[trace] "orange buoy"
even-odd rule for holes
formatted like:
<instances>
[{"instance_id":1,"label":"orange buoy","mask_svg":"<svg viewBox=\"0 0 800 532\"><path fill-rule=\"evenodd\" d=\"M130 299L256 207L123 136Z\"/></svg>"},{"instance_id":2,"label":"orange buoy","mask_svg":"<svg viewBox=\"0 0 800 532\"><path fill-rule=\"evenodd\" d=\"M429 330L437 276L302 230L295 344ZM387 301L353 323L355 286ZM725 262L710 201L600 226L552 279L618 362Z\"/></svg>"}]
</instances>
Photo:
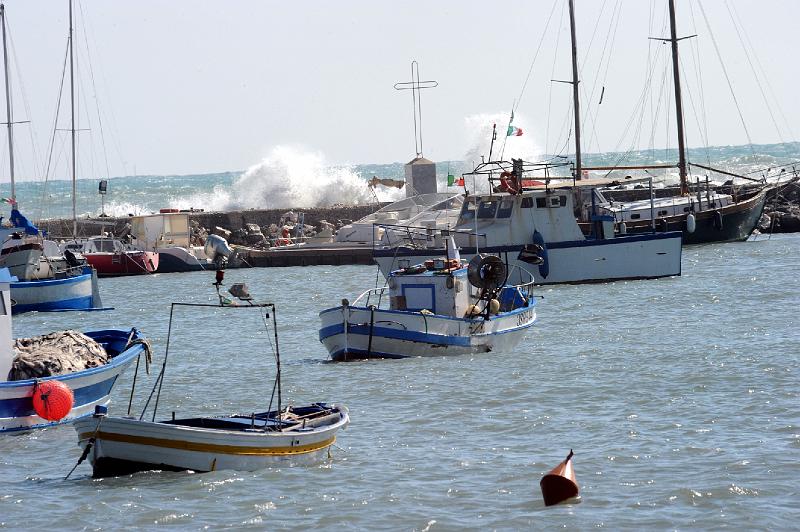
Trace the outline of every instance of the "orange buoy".
<instances>
[{"instance_id":1,"label":"orange buoy","mask_svg":"<svg viewBox=\"0 0 800 532\"><path fill-rule=\"evenodd\" d=\"M32 399L34 410L39 417L51 421L57 421L65 418L72 408L74 399L72 390L62 382L57 380L47 380L49 381L40 382L35 385Z\"/></svg>"},{"instance_id":2,"label":"orange buoy","mask_svg":"<svg viewBox=\"0 0 800 532\"><path fill-rule=\"evenodd\" d=\"M554 468L543 477L540 482L540 486L544 500L546 506L554 505L577 496L579 492L579 488L575 476L571 460L574 454L571 449L569 453L564 461Z\"/></svg>"}]
</instances>

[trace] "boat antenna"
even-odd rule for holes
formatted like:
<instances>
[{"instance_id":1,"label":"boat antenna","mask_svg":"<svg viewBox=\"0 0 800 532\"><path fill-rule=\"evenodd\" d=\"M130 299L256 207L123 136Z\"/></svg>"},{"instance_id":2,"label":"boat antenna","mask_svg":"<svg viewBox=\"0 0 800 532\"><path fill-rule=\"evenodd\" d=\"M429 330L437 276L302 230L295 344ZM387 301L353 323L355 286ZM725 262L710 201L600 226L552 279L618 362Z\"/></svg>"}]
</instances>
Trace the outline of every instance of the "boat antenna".
<instances>
[{"instance_id":1,"label":"boat antenna","mask_svg":"<svg viewBox=\"0 0 800 532\"><path fill-rule=\"evenodd\" d=\"M399 82L394 85L395 90L411 90L412 94L415 144L416 157L419 158L423 156L422 121L421 104L421 95L420 90L428 88L434 88L438 86L438 82L433 80L425 81L420 81L419 76L419 67L417 61L413 60L411 63L411 71L412 81L408 82Z\"/></svg>"},{"instance_id":2,"label":"boat antenna","mask_svg":"<svg viewBox=\"0 0 800 532\"><path fill-rule=\"evenodd\" d=\"M4 4L0 4L0 18L2 21L2 36L5 86L8 136L9 154L10 176L11 196L12 206L15 207L16 198L15 193L14 153L13 148L13 124L11 98L9 79L6 31L5 9Z\"/></svg>"},{"instance_id":3,"label":"boat antenna","mask_svg":"<svg viewBox=\"0 0 800 532\"><path fill-rule=\"evenodd\" d=\"M69 44L70 60L70 86L71 108L71 157L72 199L73 229L73 238L77 238L77 218L76 195L76 139L75 116L75 100L74 77L73 14L73 1L69 0L69 36L68 40Z\"/></svg>"},{"instance_id":4,"label":"boat antenna","mask_svg":"<svg viewBox=\"0 0 800 532\"><path fill-rule=\"evenodd\" d=\"M488 159L490 163L492 160L493 145L497 137L496 127L496 123L493 124L492 134L489 153Z\"/></svg>"}]
</instances>

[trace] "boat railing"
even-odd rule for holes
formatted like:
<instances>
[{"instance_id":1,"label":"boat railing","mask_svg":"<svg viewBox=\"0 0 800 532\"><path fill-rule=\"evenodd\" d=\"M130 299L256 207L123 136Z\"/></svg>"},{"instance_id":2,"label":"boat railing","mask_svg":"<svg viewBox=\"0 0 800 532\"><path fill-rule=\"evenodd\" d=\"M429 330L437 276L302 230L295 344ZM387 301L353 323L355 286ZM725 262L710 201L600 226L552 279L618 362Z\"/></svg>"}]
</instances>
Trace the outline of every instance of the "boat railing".
<instances>
[{"instance_id":1,"label":"boat railing","mask_svg":"<svg viewBox=\"0 0 800 532\"><path fill-rule=\"evenodd\" d=\"M382 302L386 301L389 298L384 298L384 293L389 290L388 286L381 287L370 289L364 292L355 299L351 304L355 306L361 306L368 307L373 304L376 308L380 308Z\"/></svg>"},{"instance_id":2,"label":"boat railing","mask_svg":"<svg viewBox=\"0 0 800 532\"><path fill-rule=\"evenodd\" d=\"M382 231L373 230L373 235L382 234L381 239L373 239L373 249L380 248L395 248L403 246L418 249L423 248L445 250L445 238L453 236L458 246L466 245L470 247L486 247L486 233L478 233L473 230L450 229L438 228L430 226L421 226L386 224L373 224L376 229L381 229Z\"/></svg>"}]
</instances>

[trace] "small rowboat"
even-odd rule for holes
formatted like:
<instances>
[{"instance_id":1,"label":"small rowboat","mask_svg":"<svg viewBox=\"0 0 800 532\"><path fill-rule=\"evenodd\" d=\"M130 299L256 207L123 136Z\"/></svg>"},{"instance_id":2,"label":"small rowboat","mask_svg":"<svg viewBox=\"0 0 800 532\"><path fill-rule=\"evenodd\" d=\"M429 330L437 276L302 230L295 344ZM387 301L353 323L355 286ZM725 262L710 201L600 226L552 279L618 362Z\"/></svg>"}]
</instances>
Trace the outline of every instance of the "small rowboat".
<instances>
[{"instance_id":1,"label":"small rowboat","mask_svg":"<svg viewBox=\"0 0 800 532\"><path fill-rule=\"evenodd\" d=\"M169 353L169 333L163 365L149 397L156 396L151 421L144 420L150 400L145 405L139 418L108 417L106 408L98 408L93 417L75 422L75 427L83 454L81 460L89 457L95 477L120 475L145 470L189 470L204 472L225 469L252 471L277 464L306 464L325 455L336 440L336 433L350 424L347 407L323 403L282 408L280 359L274 303L254 304L244 284L234 284L228 292L248 304L238 306L219 293L225 271L217 270L215 284L220 304L172 303L169 328L171 334L173 313L177 307L202 307L220 309L259 309L261 323L268 327L269 310L272 316L273 345L277 369L270 406L277 397L277 409L254 414L179 418L156 421L156 414Z\"/></svg>"},{"instance_id":2,"label":"small rowboat","mask_svg":"<svg viewBox=\"0 0 800 532\"><path fill-rule=\"evenodd\" d=\"M297 407L245 416L201 417L152 422L128 418L106 417L102 411L94 416L77 421L75 425L81 448L87 449L95 477L117 476L145 470L192 470L198 472L221 470L255 471L272 465L313 463L325 455L336 440L336 432L349 424L349 416L346 407L318 403L309 406Z\"/></svg>"}]
</instances>

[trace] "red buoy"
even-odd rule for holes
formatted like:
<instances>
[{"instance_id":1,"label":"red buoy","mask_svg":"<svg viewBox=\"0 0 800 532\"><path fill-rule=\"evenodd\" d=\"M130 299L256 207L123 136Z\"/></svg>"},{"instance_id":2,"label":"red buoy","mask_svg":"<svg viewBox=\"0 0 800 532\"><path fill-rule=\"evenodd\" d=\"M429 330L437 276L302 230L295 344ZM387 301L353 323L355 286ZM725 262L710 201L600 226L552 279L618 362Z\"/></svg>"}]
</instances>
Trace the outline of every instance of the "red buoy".
<instances>
[{"instance_id":1,"label":"red buoy","mask_svg":"<svg viewBox=\"0 0 800 532\"><path fill-rule=\"evenodd\" d=\"M49 380L35 384L32 400L34 409L37 415L42 418L49 421L57 421L62 419L68 415L73 405L74 399L72 390L63 382L56 380Z\"/></svg>"},{"instance_id":2,"label":"red buoy","mask_svg":"<svg viewBox=\"0 0 800 532\"><path fill-rule=\"evenodd\" d=\"M540 486L544 500L545 506L555 505L578 495L579 490L572 464L572 458L574 454L571 449L569 453L564 461L554 468L543 477L540 482Z\"/></svg>"}]
</instances>

